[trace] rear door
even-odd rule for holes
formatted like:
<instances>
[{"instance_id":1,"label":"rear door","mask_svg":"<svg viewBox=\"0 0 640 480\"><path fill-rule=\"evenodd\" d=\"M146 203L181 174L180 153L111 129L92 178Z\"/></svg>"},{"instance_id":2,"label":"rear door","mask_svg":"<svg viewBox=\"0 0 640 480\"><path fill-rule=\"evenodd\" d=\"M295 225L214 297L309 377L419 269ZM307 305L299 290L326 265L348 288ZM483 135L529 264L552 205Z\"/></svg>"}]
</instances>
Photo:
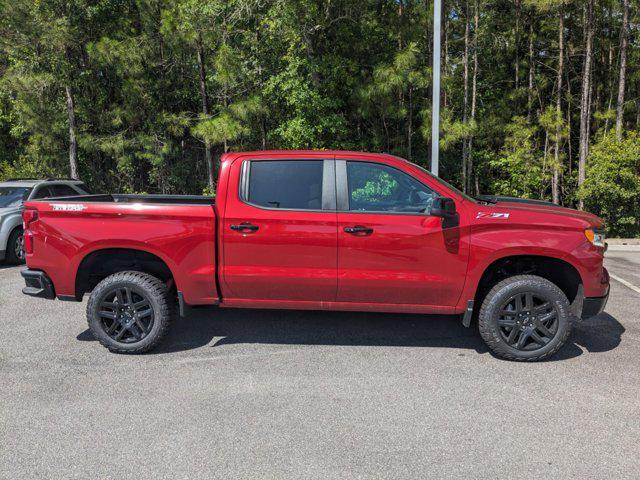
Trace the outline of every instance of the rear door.
<instances>
[{"instance_id":1,"label":"rear door","mask_svg":"<svg viewBox=\"0 0 640 480\"><path fill-rule=\"evenodd\" d=\"M432 200L438 195L433 189L400 168L371 160L342 160L336 159L338 222L338 301L371 304L393 304L431 306L450 306L456 304L464 284L469 245L460 236L460 225L444 225L441 218L429 215Z\"/></svg>"},{"instance_id":2,"label":"rear door","mask_svg":"<svg viewBox=\"0 0 640 480\"><path fill-rule=\"evenodd\" d=\"M318 302L335 300L337 284L337 238L334 160L320 157L301 159L258 159L236 160L231 169L223 225L223 256L222 278L232 298L248 300L277 300Z\"/></svg>"}]
</instances>

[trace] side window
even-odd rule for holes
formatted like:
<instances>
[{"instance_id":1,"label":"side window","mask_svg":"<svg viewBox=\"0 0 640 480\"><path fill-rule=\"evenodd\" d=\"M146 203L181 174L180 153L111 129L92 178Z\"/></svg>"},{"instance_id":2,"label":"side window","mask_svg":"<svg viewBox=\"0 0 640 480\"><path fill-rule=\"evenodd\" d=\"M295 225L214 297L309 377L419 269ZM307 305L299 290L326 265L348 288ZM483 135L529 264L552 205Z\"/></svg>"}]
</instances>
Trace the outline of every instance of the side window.
<instances>
[{"instance_id":1,"label":"side window","mask_svg":"<svg viewBox=\"0 0 640 480\"><path fill-rule=\"evenodd\" d=\"M50 188L52 192L52 196L57 197L72 196L76 196L80 194L71 187L67 185L51 185Z\"/></svg>"},{"instance_id":2,"label":"side window","mask_svg":"<svg viewBox=\"0 0 640 480\"><path fill-rule=\"evenodd\" d=\"M435 193L429 188L409 175L399 170L382 164L362 162L347 161L347 175L349 202L349 211L362 211L408 213L418 213L429 212Z\"/></svg>"},{"instance_id":3,"label":"side window","mask_svg":"<svg viewBox=\"0 0 640 480\"><path fill-rule=\"evenodd\" d=\"M38 187L32 198L33 199L40 199L47 198L53 196L50 191L50 188L47 186L42 186Z\"/></svg>"},{"instance_id":4,"label":"side window","mask_svg":"<svg viewBox=\"0 0 640 480\"><path fill-rule=\"evenodd\" d=\"M248 183L245 187L244 199L252 204L269 208L309 210L319 210L322 206L323 160L279 161L270 161L251 161L247 166L248 170Z\"/></svg>"}]
</instances>

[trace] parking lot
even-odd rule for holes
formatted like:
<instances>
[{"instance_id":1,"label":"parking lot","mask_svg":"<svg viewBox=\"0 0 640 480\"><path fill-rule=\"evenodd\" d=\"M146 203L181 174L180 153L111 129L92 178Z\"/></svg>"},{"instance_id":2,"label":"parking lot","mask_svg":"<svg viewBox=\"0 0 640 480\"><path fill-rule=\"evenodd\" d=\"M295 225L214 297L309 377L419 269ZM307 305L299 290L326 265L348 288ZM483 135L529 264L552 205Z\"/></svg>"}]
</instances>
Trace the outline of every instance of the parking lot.
<instances>
[{"instance_id":1,"label":"parking lot","mask_svg":"<svg viewBox=\"0 0 640 480\"><path fill-rule=\"evenodd\" d=\"M532 365L501 361L489 354L475 329L464 329L457 317L312 312L194 309L188 318L178 320L160 350L141 356L114 356L95 342L86 327L83 304L44 301L23 296L19 267L0 268L0 323L3 333L0 345L0 477L9 479L32 478L247 478L272 479L343 478L637 478L640 467L640 294L631 287L640 287L640 251L608 251L606 264L615 279L606 312L577 326L568 345L552 360Z\"/></svg>"}]
</instances>

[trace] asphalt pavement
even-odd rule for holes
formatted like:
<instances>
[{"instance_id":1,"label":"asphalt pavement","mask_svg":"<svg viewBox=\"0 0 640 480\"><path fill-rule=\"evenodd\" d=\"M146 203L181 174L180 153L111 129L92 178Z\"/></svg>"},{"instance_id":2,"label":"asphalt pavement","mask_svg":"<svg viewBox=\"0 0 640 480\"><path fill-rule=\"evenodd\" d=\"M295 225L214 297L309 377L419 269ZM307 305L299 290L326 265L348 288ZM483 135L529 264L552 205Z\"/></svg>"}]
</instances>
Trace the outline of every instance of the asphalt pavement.
<instances>
[{"instance_id":1,"label":"asphalt pavement","mask_svg":"<svg viewBox=\"0 0 640 480\"><path fill-rule=\"evenodd\" d=\"M196 309L187 318L178 320L160 350L141 356L113 355L94 341L86 326L83 304L41 300L23 296L19 268L0 267L0 479L104 479L260 479L577 478L638 478L640 467L640 313L640 285L640 251L610 251L605 262L615 278L606 312L577 326L568 345L549 361L531 365L497 360L486 349L476 330L462 328L458 317L283 311Z\"/></svg>"}]
</instances>

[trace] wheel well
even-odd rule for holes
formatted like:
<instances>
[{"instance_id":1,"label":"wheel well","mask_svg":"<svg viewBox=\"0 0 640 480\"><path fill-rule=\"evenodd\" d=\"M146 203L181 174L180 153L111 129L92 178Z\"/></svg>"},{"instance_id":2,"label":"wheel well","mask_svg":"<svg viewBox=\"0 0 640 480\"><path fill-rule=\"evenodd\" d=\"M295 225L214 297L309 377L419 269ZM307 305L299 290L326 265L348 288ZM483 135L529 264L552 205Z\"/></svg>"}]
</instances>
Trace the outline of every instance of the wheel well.
<instances>
[{"instance_id":1,"label":"wheel well","mask_svg":"<svg viewBox=\"0 0 640 480\"><path fill-rule=\"evenodd\" d=\"M537 275L550 281L559 287L567 297L570 303L575 299L579 287L582 282L580 275L574 266L567 262L553 257L535 256L511 256L496 260L486 268L479 282L474 303L479 308L490 289L498 282L512 276L526 274Z\"/></svg>"},{"instance_id":2,"label":"wheel well","mask_svg":"<svg viewBox=\"0 0 640 480\"><path fill-rule=\"evenodd\" d=\"M108 276L121 271L137 271L150 274L172 286L174 282L171 271L165 262L156 255L141 250L129 249L103 249L91 253L83 259L77 271L75 289L77 299L81 299L85 292L89 292L102 280Z\"/></svg>"},{"instance_id":3,"label":"wheel well","mask_svg":"<svg viewBox=\"0 0 640 480\"><path fill-rule=\"evenodd\" d=\"M14 233L19 231L23 231L23 227L22 222L14 227L10 230L8 235L6 238L6 244L5 248L8 250L10 246L9 245L9 241Z\"/></svg>"},{"instance_id":4,"label":"wheel well","mask_svg":"<svg viewBox=\"0 0 640 480\"><path fill-rule=\"evenodd\" d=\"M7 238L9 238L14 232L18 231L22 231L23 229L23 225L20 223L11 229Z\"/></svg>"}]
</instances>

